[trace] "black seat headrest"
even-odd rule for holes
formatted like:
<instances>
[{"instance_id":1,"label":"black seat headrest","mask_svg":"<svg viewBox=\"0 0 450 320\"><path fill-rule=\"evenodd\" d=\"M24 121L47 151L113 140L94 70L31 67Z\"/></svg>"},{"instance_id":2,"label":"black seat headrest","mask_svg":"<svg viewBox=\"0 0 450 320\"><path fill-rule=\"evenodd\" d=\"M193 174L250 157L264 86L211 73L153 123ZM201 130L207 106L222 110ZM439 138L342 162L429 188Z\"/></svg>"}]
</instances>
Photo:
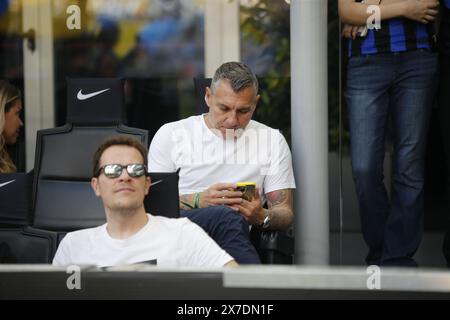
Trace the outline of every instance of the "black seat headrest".
<instances>
[{"instance_id":1,"label":"black seat headrest","mask_svg":"<svg viewBox=\"0 0 450 320\"><path fill-rule=\"evenodd\" d=\"M125 123L125 109L123 88L124 84L123 79L117 78L67 78L67 117L66 122L81 126L102 125L115 125L121 123Z\"/></svg>"},{"instance_id":2,"label":"black seat headrest","mask_svg":"<svg viewBox=\"0 0 450 320\"><path fill-rule=\"evenodd\" d=\"M206 103L205 98L206 87L210 87L212 79L210 78L194 78L194 85L196 101L196 114L200 114L207 113L209 109Z\"/></svg>"},{"instance_id":3,"label":"black seat headrest","mask_svg":"<svg viewBox=\"0 0 450 320\"><path fill-rule=\"evenodd\" d=\"M28 213L31 208L31 194L34 171L27 173L8 173L0 174L0 225L15 225L20 226L28 224Z\"/></svg>"}]
</instances>

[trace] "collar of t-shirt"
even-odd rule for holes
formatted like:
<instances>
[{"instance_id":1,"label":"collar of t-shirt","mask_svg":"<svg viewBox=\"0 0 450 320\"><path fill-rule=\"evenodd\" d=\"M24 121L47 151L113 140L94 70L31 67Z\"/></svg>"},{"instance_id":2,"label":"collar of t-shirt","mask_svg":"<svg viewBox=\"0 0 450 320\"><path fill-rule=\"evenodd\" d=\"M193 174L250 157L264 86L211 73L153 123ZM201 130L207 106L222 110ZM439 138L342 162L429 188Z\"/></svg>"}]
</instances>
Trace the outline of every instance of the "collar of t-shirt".
<instances>
[{"instance_id":1,"label":"collar of t-shirt","mask_svg":"<svg viewBox=\"0 0 450 320\"><path fill-rule=\"evenodd\" d=\"M125 239L118 239L112 238L109 234L107 230L107 224L103 225L101 230L102 236L105 240L114 245L119 246L126 246L130 243L133 243L143 235L144 235L151 226L152 225L150 222L152 218L151 214L147 214L147 223L139 230L136 233L129 237Z\"/></svg>"}]
</instances>

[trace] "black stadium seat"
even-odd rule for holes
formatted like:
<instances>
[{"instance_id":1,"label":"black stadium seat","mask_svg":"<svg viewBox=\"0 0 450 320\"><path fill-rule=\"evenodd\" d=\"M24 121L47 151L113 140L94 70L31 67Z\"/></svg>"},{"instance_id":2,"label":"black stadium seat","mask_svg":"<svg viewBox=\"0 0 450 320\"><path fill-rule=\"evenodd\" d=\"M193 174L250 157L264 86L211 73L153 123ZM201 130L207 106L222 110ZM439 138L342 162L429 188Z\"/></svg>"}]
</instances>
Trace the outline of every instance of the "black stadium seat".
<instances>
[{"instance_id":1,"label":"black stadium seat","mask_svg":"<svg viewBox=\"0 0 450 320\"><path fill-rule=\"evenodd\" d=\"M91 188L90 183L92 175L92 157L99 145L109 137L116 135L131 135L141 141L144 145L148 145L148 133L144 130L123 126L125 115L124 106L123 83L121 79L95 78L87 79L68 79L67 100L67 124L61 127L38 131L34 171L33 196L33 218L32 222L34 227L48 230L67 231L97 226L105 222L105 215L101 199L97 198Z\"/></svg>"},{"instance_id":2,"label":"black stadium seat","mask_svg":"<svg viewBox=\"0 0 450 320\"><path fill-rule=\"evenodd\" d=\"M56 232L35 229L30 227L20 228L21 229L11 228L0 228L0 263L19 263L26 264L41 263L39 264L51 263L56 250L58 241Z\"/></svg>"},{"instance_id":3,"label":"black stadium seat","mask_svg":"<svg viewBox=\"0 0 450 320\"><path fill-rule=\"evenodd\" d=\"M105 213L100 199L96 197L90 185L92 173L92 158L95 151L104 140L115 135L132 135L148 147L148 131L128 127L122 124L125 118L123 84L121 79L92 78L88 79L67 79L67 122L64 126L38 131L32 189L29 181L24 174L21 179L6 175L1 181L16 180L15 184L7 185L2 190L8 191L1 195L11 201L0 205L0 261L8 263L50 263L56 250L58 244L68 231L97 226L105 222ZM22 200L13 202L16 196L22 191ZM23 214L28 210L29 214ZM21 183L21 188L17 182Z\"/></svg>"},{"instance_id":4,"label":"black stadium seat","mask_svg":"<svg viewBox=\"0 0 450 320\"><path fill-rule=\"evenodd\" d=\"M56 233L39 230L27 226L30 220L32 180L34 173L32 171L28 173L18 173L0 174L0 263L50 263L56 249L57 241L57 237Z\"/></svg>"},{"instance_id":5,"label":"black stadium seat","mask_svg":"<svg viewBox=\"0 0 450 320\"><path fill-rule=\"evenodd\" d=\"M160 215L172 218L179 218L179 196L178 183L179 177L178 172L168 173L154 173L150 173L152 184L149 193L144 200L144 205L147 212L156 215Z\"/></svg>"},{"instance_id":6,"label":"black stadium seat","mask_svg":"<svg viewBox=\"0 0 450 320\"><path fill-rule=\"evenodd\" d=\"M0 227L16 227L29 225L29 214L31 207L31 195L32 183L34 172L32 171L28 173L10 173L0 174Z\"/></svg>"}]
</instances>

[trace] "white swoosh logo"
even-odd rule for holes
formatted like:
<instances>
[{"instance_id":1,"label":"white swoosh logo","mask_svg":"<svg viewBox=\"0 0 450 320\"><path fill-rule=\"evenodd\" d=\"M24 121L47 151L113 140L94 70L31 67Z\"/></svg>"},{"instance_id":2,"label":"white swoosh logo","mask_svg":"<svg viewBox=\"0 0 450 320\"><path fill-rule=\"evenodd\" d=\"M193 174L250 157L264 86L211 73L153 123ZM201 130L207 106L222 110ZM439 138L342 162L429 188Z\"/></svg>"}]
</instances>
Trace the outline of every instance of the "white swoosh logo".
<instances>
[{"instance_id":1,"label":"white swoosh logo","mask_svg":"<svg viewBox=\"0 0 450 320\"><path fill-rule=\"evenodd\" d=\"M88 94L84 94L82 93L82 89L78 92L77 96L78 100L86 100L103 93L111 89L109 88L107 89L106 89L99 91Z\"/></svg>"},{"instance_id":2,"label":"white swoosh logo","mask_svg":"<svg viewBox=\"0 0 450 320\"><path fill-rule=\"evenodd\" d=\"M13 180L3 183L0 184L0 188L1 188L7 185L16 181L17 180Z\"/></svg>"},{"instance_id":3,"label":"white swoosh logo","mask_svg":"<svg viewBox=\"0 0 450 320\"><path fill-rule=\"evenodd\" d=\"M153 186L158 184L164 181L162 180L158 180L158 181L151 183L150 187L151 186Z\"/></svg>"}]
</instances>

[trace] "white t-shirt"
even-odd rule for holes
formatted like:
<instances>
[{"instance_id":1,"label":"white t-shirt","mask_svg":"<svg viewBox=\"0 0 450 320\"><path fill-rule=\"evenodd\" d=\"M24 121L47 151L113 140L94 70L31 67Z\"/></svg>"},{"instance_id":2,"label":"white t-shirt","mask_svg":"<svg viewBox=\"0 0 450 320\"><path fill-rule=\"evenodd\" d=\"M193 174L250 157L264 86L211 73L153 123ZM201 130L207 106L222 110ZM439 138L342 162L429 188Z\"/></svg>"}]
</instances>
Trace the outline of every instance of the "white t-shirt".
<instances>
[{"instance_id":1,"label":"white t-shirt","mask_svg":"<svg viewBox=\"0 0 450 320\"><path fill-rule=\"evenodd\" d=\"M74 265L94 265L101 267L120 266L141 263L154 263L156 259L156 266L171 267L190 267L221 267L230 262L233 258L223 250L198 226L186 218L172 219L148 214L148 222L142 229L128 239L120 240L111 238L106 229L106 224L93 228L76 231L67 234L60 244L53 261L53 265L61 266Z\"/></svg>"},{"instance_id":2,"label":"white t-shirt","mask_svg":"<svg viewBox=\"0 0 450 320\"><path fill-rule=\"evenodd\" d=\"M174 172L180 168L179 190L181 194L190 194L203 191L213 184L220 183L255 182L262 195L279 189L296 188L293 174L291 153L284 137L280 132L256 121L251 120L246 128L237 138L225 139L208 128L204 119L204 115L199 115L163 125L154 136L150 146L148 161L150 172Z\"/></svg>"}]
</instances>

